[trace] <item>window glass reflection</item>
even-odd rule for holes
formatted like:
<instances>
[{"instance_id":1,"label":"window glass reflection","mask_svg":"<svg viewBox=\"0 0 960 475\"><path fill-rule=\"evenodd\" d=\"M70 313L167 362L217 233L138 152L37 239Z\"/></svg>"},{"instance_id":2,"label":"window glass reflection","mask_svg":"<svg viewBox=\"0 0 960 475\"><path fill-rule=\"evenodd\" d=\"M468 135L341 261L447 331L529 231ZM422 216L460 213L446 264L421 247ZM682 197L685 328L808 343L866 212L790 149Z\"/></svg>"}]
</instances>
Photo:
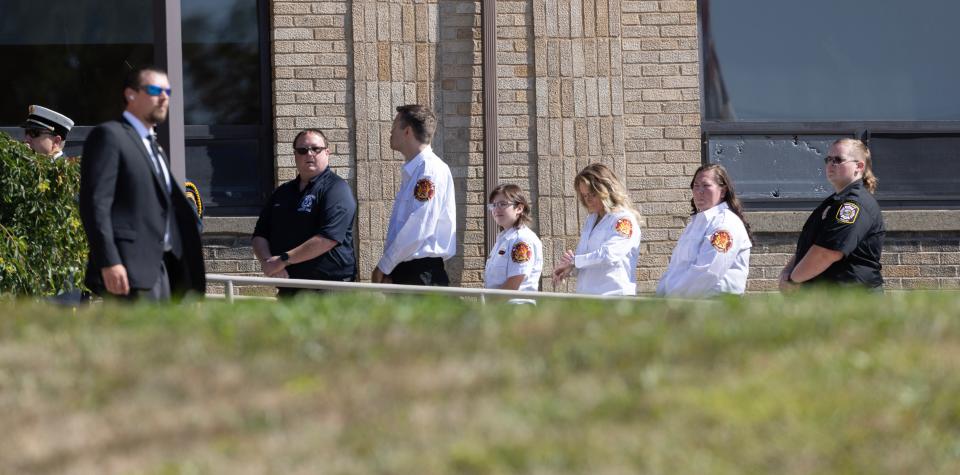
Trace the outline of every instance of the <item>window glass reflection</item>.
<instances>
[{"instance_id":1,"label":"window glass reflection","mask_svg":"<svg viewBox=\"0 0 960 475\"><path fill-rule=\"evenodd\" d=\"M100 0L48 0L40 3L29 0L3 0L0 9L0 55L5 65L0 76L0 88L6 97L0 102L0 125L17 125L24 119L29 104L41 104L69 116L79 125L90 125L118 117L123 105L120 91L125 73L132 67L154 62L153 2L149 0L125 0L121 2L104 2ZM78 19L95 19L95 21L78 21Z\"/></svg>"},{"instance_id":2,"label":"window glass reflection","mask_svg":"<svg viewBox=\"0 0 960 475\"><path fill-rule=\"evenodd\" d=\"M260 55L258 37L257 0L182 0L182 16L183 64L185 93L185 123L191 125L259 124L260 120Z\"/></svg>"},{"instance_id":3,"label":"window glass reflection","mask_svg":"<svg viewBox=\"0 0 960 475\"><path fill-rule=\"evenodd\" d=\"M255 215L261 203L259 184L256 173L260 158L259 142L255 140L214 141L204 140L202 141L188 141L186 148L186 159L187 176L198 186L205 205L210 207L212 211L224 206L233 207L235 212L246 211ZM213 215L221 214L215 211Z\"/></svg>"},{"instance_id":4,"label":"window glass reflection","mask_svg":"<svg viewBox=\"0 0 960 475\"><path fill-rule=\"evenodd\" d=\"M960 36L954 24L960 15L960 3L953 0L876 0L869 2L846 0L773 0L760 2L748 0L700 0L703 69L704 115L705 120L737 121L928 120L960 120L960 94L953 94L955 78L960 76L960 60L955 52Z\"/></svg>"}]
</instances>

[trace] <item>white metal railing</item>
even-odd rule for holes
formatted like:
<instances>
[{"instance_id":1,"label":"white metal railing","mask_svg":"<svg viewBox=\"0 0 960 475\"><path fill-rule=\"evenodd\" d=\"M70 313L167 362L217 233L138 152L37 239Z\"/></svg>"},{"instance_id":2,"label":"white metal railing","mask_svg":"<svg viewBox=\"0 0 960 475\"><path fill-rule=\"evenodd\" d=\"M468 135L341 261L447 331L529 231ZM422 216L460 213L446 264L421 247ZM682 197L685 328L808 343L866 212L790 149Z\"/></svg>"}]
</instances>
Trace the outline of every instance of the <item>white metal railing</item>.
<instances>
[{"instance_id":1,"label":"white metal railing","mask_svg":"<svg viewBox=\"0 0 960 475\"><path fill-rule=\"evenodd\" d=\"M411 285L387 284L310 280L306 279L292 279L216 274L206 274L207 283L224 283L226 300L230 302L237 298L235 286L238 284L341 291L371 291L400 294L429 294L468 297L476 297L485 302L486 297L496 297L508 299L536 300L541 299L586 299L605 300L642 299L646 297L628 296L605 296L550 292L537 292L476 288L421 286Z\"/></svg>"}]
</instances>

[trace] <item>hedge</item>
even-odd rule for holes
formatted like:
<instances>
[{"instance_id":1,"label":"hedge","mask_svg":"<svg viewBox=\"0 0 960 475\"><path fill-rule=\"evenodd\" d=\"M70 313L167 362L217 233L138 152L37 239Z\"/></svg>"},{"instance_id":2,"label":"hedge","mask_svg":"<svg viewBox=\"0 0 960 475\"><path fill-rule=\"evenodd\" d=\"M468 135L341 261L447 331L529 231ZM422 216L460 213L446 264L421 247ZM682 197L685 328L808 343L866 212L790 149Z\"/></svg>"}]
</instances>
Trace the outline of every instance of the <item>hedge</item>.
<instances>
[{"instance_id":1,"label":"hedge","mask_svg":"<svg viewBox=\"0 0 960 475\"><path fill-rule=\"evenodd\" d=\"M72 283L82 284L87 252L87 243L80 219L77 201L79 186L80 167L77 160L53 159L33 153L28 147L4 133L0 133L0 293L4 294L44 296L56 294L71 287Z\"/></svg>"}]
</instances>

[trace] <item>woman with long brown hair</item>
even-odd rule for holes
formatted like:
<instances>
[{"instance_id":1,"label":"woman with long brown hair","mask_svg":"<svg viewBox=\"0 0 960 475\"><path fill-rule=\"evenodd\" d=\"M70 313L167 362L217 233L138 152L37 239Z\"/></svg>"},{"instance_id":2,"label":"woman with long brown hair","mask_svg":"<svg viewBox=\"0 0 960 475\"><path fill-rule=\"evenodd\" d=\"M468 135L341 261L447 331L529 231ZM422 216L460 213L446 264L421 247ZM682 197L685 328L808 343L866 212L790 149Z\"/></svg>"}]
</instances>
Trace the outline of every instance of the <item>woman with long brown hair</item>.
<instances>
[{"instance_id":1,"label":"woman with long brown hair","mask_svg":"<svg viewBox=\"0 0 960 475\"><path fill-rule=\"evenodd\" d=\"M636 272L640 240L638 214L633 208L624 186L609 168L601 164L590 164L576 176L574 183L580 202L590 213L586 219L576 251L567 250L554 270L553 276L556 283L560 283L570 275L577 274L576 292L584 294L617 295L636 295Z\"/></svg>"},{"instance_id":2,"label":"woman with long brown hair","mask_svg":"<svg viewBox=\"0 0 960 475\"><path fill-rule=\"evenodd\" d=\"M885 228L880 208L874 196L878 181L872 170L871 154L866 144L857 139L845 138L832 143L825 160L826 176L836 191L815 209L804 225L794 256L783 269L780 278L780 289L787 292L801 284L827 283L860 285L873 290L882 290L883 281L880 261Z\"/></svg>"},{"instance_id":3,"label":"woman with long brown hair","mask_svg":"<svg viewBox=\"0 0 960 475\"><path fill-rule=\"evenodd\" d=\"M692 218L681 235L671 257L668 268L659 281L656 294L663 296L692 297L710 296L722 293L743 294L746 287L752 243L748 225L743 215L741 203L736 194L734 185L724 167L718 164L707 164L698 168L690 185L693 195L691 200Z\"/></svg>"}]
</instances>

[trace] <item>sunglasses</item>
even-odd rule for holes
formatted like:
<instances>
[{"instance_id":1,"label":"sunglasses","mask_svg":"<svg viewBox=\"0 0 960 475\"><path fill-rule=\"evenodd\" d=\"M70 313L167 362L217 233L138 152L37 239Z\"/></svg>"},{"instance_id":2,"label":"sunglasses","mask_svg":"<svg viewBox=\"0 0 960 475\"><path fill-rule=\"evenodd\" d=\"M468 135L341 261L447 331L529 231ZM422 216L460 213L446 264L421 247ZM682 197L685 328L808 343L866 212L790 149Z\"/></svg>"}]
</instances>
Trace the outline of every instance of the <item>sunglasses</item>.
<instances>
[{"instance_id":1,"label":"sunglasses","mask_svg":"<svg viewBox=\"0 0 960 475\"><path fill-rule=\"evenodd\" d=\"M172 92L171 88L163 88L159 86L155 85L146 85L139 88L151 96L159 96L165 92L169 98Z\"/></svg>"},{"instance_id":2,"label":"sunglasses","mask_svg":"<svg viewBox=\"0 0 960 475\"><path fill-rule=\"evenodd\" d=\"M493 211L497 209L505 209L515 205L517 203L511 202L506 202L502 201L500 202L496 202L490 203L486 205L488 210Z\"/></svg>"},{"instance_id":3,"label":"sunglasses","mask_svg":"<svg viewBox=\"0 0 960 475\"><path fill-rule=\"evenodd\" d=\"M854 161L856 160L845 160L839 156L825 156L824 161L825 165L833 164L838 165L848 162Z\"/></svg>"},{"instance_id":4,"label":"sunglasses","mask_svg":"<svg viewBox=\"0 0 960 475\"><path fill-rule=\"evenodd\" d=\"M33 138L37 138L44 135L54 135L50 132L45 130L37 129L26 129L24 132L26 136Z\"/></svg>"},{"instance_id":5,"label":"sunglasses","mask_svg":"<svg viewBox=\"0 0 960 475\"><path fill-rule=\"evenodd\" d=\"M309 153L318 154L329 148L325 147L294 147L295 153L299 155L306 155Z\"/></svg>"}]
</instances>

